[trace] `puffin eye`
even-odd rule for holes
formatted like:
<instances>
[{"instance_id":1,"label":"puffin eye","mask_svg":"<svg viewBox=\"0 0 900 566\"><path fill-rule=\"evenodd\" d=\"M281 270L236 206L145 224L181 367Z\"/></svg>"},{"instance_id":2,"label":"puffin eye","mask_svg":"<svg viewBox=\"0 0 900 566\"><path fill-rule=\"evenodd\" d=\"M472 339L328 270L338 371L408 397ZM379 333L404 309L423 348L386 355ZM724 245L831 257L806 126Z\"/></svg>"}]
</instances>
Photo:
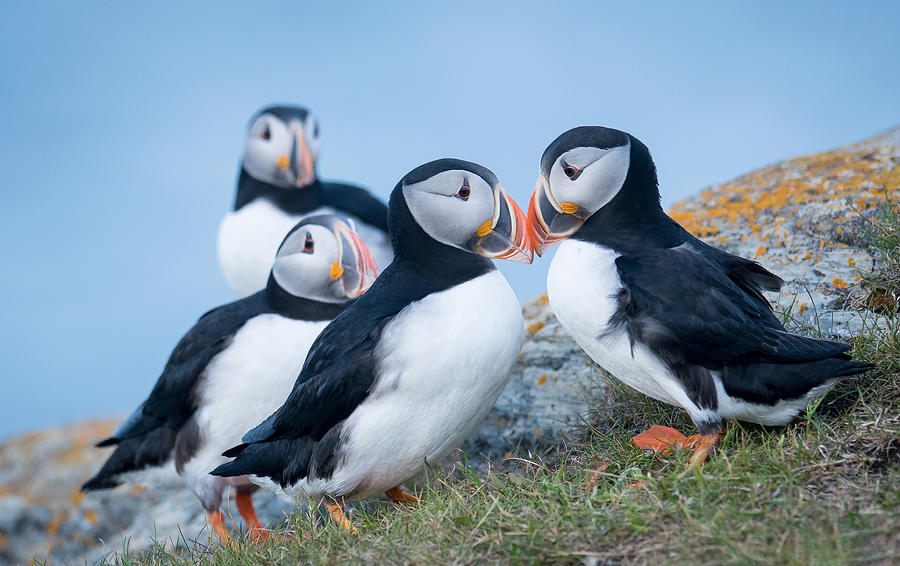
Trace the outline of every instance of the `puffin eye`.
<instances>
[{"instance_id":1,"label":"puffin eye","mask_svg":"<svg viewBox=\"0 0 900 566\"><path fill-rule=\"evenodd\" d=\"M261 133L260 135L261 139L266 140L268 140L267 141L271 139L271 133L270 129L268 125L266 125L264 129Z\"/></svg>"},{"instance_id":2,"label":"puffin eye","mask_svg":"<svg viewBox=\"0 0 900 566\"><path fill-rule=\"evenodd\" d=\"M314 138L318 138L319 134L319 127L318 122L314 122L313 136Z\"/></svg>"},{"instance_id":3,"label":"puffin eye","mask_svg":"<svg viewBox=\"0 0 900 566\"><path fill-rule=\"evenodd\" d=\"M563 172L573 181L578 178L582 170L570 164L565 161L562 161L563 167Z\"/></svg>"},{"instance_id":4,"label":"puffin eye","mask_svg":"<svg viewBox=\"0 0 900 566\"><path fill-rule=\"evenodd\" d=\"M303 250L302 249L303 253L310 253L308 254L314 253L315 246L313 236L312 238L311 233L307 232Z\"/></svg>"},{"instance_id":5,"label":"puffin eye","mask_svg":"<svg viewBox=\"0 0 900 566\"><path fill-rule=\"evenodd\" d=\"M455 196L463 200L468 200L471 191L467 180L464 180L461 186Z\"/></svg>"}]
</instances>

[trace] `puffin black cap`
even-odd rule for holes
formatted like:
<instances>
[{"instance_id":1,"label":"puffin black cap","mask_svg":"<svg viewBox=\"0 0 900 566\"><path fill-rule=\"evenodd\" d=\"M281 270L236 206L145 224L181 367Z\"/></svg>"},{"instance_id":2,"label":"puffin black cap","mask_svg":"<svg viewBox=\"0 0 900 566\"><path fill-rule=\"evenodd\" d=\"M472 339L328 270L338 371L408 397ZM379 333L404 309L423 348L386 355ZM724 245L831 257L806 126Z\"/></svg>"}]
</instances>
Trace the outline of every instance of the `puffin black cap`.
<instances>
[{"instance_id":1,"label":"puffin black cap","mask_svg":"<svg viewBox=\"0 0 900 566\"><path fill-rule=\"evenodd\" d=\"M271 114L286 123L293 120L305 121L309 114L309 110L301 106L289 105L272 105L261 109L251 118L250 123L253 123L260 115L267 114Z\"/></svg>"},{"instance_id":2,"label":"puffin black cap","mask_svg":"<svg viewBox=\"0 0 900 566\"><path fill-rule=\"evenodd\" d=\"M452 170L457 170L468 171L477 175L483 179L492 187L494 187L500 184L499 180L493 172L487 168L476 163L454 158L442 158L421 165L415 168L405 175L401 181L402 186L410 185L424 181L442 172Z\"/></svg>"}]
</instances>

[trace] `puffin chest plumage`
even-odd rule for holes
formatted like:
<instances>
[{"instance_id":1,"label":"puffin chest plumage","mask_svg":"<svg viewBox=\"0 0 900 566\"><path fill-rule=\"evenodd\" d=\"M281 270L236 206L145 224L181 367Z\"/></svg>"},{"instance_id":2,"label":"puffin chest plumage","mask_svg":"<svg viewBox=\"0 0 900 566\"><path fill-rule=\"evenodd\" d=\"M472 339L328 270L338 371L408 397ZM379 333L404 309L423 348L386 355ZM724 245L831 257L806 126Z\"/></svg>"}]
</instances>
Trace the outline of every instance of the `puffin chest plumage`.
<instances>
[{"instance_id":1,"label":"puffin chest plumage","mask_svg":"<svg viewBox=\"0 0 900 566\"><path fill-rule=\"evenodd\" d=\"M621 255L611 249L597 244L569 239L559 245L550 267L547 282L547 291L551 306L562 326L597 364L626 384L655 399L686 408L692 406L682 386L660 360L642 343L631 344L625 328L611 326L610 322L618 307L616 297L622 286L615 261Z\"/></svg>"},{"instance_id":2,"label":"puffin chest plumage","mask_svg":"<svg viewBox=\"0 0 900 566\"><path fill-rule=\"evenodd\" d=\"M308 478L302 487L313 496L322 493L338 496L364 497L384 491L420 472L426 462L437 462L459 446L472 429L482 420L493 405L508 381L510 371L524 340L524 327L520 306L510 287L499 271L494 270L467 282L428 296L408 306L387 325L376 348L377 377L369 396L346 420L338 450L340 462L330 478Z\"/></svg>"}]
</instances>

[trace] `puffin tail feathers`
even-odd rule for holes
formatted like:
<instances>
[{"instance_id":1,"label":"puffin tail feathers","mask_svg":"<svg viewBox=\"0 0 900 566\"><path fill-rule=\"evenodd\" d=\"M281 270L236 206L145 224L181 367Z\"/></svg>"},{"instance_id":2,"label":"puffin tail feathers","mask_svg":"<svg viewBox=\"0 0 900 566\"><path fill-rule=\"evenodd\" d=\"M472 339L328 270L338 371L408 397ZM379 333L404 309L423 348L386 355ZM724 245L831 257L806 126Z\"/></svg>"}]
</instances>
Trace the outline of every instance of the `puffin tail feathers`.
<instances>
[{"instance_id":1,"label":"puffin tail feathers","mask_svg":"<svg viewBox=\"0 0 900 566\"><path fill-rule=\"evenodd\" d=\"M109 438L101 442L97 446L116 446L114 451L95 475L82 486L82 491L89 491L114 488L122 483L121 475L164 465L173 458L176 434L171 428L161 427L143 436L121 439L114 437Z\"/></svg>"},{"instance_id":2,"label":"puffin tail feathers","mask_svg":"<svg viewBox=\"0 0 900 566\"><path fill-rule=\"evenodd\" d=\"M283 486L294 483L306 477L316 442L308 437L273 440L268 442L242 444L228 450L224 455L236 455L235 459L219 466L210 472L210 475L228 477L251 475L269 478Z\"/></svg>"}]
</instances>

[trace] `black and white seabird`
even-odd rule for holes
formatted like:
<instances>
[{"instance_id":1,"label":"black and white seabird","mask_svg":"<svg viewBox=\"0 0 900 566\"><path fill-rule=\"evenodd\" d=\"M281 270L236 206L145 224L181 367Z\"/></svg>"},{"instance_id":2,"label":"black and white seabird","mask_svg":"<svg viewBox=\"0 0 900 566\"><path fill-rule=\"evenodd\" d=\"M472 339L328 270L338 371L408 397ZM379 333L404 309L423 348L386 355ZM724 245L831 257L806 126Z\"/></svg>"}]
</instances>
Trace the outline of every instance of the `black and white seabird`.
<instances>
[{"instance_id":1,"label":"black and white seabird","mask_svg":"<svg viewBox=\"0 0 900 566\"><path fill-rule=\"evenodd\" d=\"M236 458L211 473L227 477L244 475L292 500L301 492L324 504L332 518L347 529L353 529L343 512L343 502L385 492L397 502L416 500L399 485L424 469L425 462L436 462L456 449L490 410L506 384L524 339L522 310L509 284L488 258L499 258L530 263L524 214L503 189L494 173L479 165L455 159L441 159L420 166L405 175L392 192L389 204L389 223L395 258L367 293L336 318L317 339L286 403L243 438L244 443L225 453Z\"/></svg>"},{"instance_id":2,"label":"black and white seabird","mask_svg":"<svg viewBox=\"0 0 900 566\"><path fill-rule=\"evenodd\" d=\"M316 166L319 149L319 125L315 117L307 109L296 106L272 106L260 110L253 118L247 135L233 211L227 214L220 224L218 235L218 258L223 273L228 283L238 296L244 297L264 288L279 245L287 232L303 217L315 214L333 213L353 219L358 232L370 250L380 270L390 263L393 255L387 230L387 208L384 203L362 188L348 184L322 181L316 177Z\"/></svg>"},{"instance_id":3,"label":"black and white seabird","mask_svg":"<svg viewBox=\"0 0 900 566\"><path fill-rule=\"evenodd\" d=\"M114 435L97 445L117 447L98 473L82 487L85 491L110 488L129 481L157 487L179 477L199 497L211 526L224 541L230 539L219 508L226 486L235 488L238 508L255 538L263 534L249 495L256 487L243 477L223 478L209 475L209 470L226 461L221 452L241 441L241 436L280 406L288 396L312 343L326 325L371 284L377 274L373 258L347 220L330 215L308 217L294 227L280 247L265 290L207 312L176 346L150 395Z\"/></svg>"},{"instance_id":4,"label":"black and white seabird","mask_svg":"<svg viewBox=\"0 0 900 566\"><path fill-rule=\"evenodd\" d=\"M629 133L602 127L578 127L561 134L543 153L538 181L531 199L528 216L531 245L537 254L565 238L552 261L547 282L548 297L558 320L595 362L626 384L658 400L685 408L701 435L685 445L698 446L691 461L702 463L718 442L724 419L736 419L767 425L788 424L810 400L825 394L838 378L867 371L871 365L850 360L848 345L789 334L775 316L762 291L779 291L783 281L756 263L711 247L689 234L661 209L655 167L647 147ZM672 428L656 426L634 439L640 447L661 450L686 438Z\"/></svg>"}]
</instances>

